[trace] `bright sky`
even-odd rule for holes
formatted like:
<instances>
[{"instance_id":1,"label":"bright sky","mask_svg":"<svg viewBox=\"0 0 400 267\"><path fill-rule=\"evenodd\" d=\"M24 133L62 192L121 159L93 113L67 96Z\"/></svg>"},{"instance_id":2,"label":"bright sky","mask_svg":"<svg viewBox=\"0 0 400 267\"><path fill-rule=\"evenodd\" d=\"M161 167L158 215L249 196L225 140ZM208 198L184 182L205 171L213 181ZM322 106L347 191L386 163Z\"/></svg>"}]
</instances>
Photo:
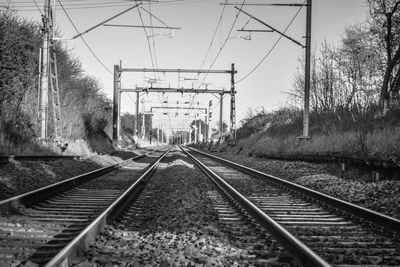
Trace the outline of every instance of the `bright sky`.
<instances>
[{"instance_id":1,"label":"bright sky","mask_svg":"<svg viewBox=\"0 0 400 267\"><path fill-rule=\"evenodd\" d=\"M169 37L170 30L154 30L155 37L149 38L153 56L153 64L161 68L187 68L196 69L200 67L208 69L226 38L237 13L233 6L226 6L212 46L203 66L201 66L224 7L220 4L226 0L159 0L161 3L144 3L143 7L170 26L181 27L181 30L175 30L173 39ZM283 105L287 96L285 92L290 91L294 76L299 66L299 58L304 54L304 49L286 39L282 39L269 56L251 75L236 85L237 95L237 124L245 117L248 108L264 107L268 110L273 110ZM88 44L104 65L110 70L122 60L122 67L143 68L152 68L152 63L144 30L140 28L100 27L83 36ZM245 40L247 33L236 31L248 23L248 16L240 14L230 36L215 63L212 69L229 69L232 62L238 70L235 80L241 80L265 56L279 37L278 33L251 33L251 40ZM367 6L364 0L314 0L312 14L312 40L313 50L317 49L324 40L330 43L338 43L346 26L363 21L367 13ZM68 13L81 32L133 5L127 0L62 0ZM65 40L65 44L80 59L86 72L100 81L107 96L112 97L113 75L100 64L90 52L81 39ZM282 31L289 23L297 11L298 7L243 6L244 10ZM147 111L152 106L161 106L156 102L164 100L182 102L192 100L206 105L211 98L214 104L213 117L213 125L218 119L219 113L218 99L211 95L190 96L151 94L145 97ZM188 80L196 75L181 75L178 85L178 75L165 75L161 74L156 77L162 79L161 86L170 84L172 86L198 87L204 76L198 81ZM305 7L300 12L286 33L304 44L305 26ZM34 0L12 0L13 4L20 9L20 15L40 21L40 14L34 4ZM70 38L77 33L57 4L56 21L65 38ZM187 127L193 118L172 115L169 120L167 116L155 117L155 124L166 124L171 120L173 127ZM144 84L144 80L155 77L150 73L132 75L123 75L122 86L128 88ZM142 25L137 9L135 9L108 23L117 24ZM221 87L230 88L230 75L208 75L204 82L210 84L209 88ZM122 97L122 112L135 112L134 103L135 95L124 93ZM275 0L249 0L245 3L303 3L303 0L291 1ZM267 29L253 19L247 24L246 29ZM224 100L224 120L229 122L229 95ZM144 25L150 25L149 15L142 10ZM44 0L36 0L39 7L43 10ZM153 25L163 25L153 18ZM231 0L227 2L243 2ZM148 35L152 34L148 29Z\"/></svg>"}]
</instances>

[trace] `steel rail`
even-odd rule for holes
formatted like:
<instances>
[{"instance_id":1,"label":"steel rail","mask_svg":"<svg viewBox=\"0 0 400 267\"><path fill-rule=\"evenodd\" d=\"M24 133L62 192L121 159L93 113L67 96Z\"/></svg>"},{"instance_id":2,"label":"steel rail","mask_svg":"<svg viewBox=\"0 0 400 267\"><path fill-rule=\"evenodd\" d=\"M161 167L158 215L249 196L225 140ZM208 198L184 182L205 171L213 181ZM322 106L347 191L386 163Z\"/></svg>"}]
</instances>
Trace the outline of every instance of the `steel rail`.
<instances>
[{"instance_id":1,"label":"steel rail","mask_svg":"<svg viewBox=\"0 0 400 267\"><path fill-rule=\"evenodd\" d=\"M142 176L137 180L116 200L77 236L56 255L55 255L51 261L44 265L46 267L67 266L71 259L81 250L87 250L89 243L93 241L95 237L106 225L111 223L126 206L130 204L131 200L135 197L139 189L143 187L147 179L149 179L156 170L160 162L172 148L172 146L159 157L157 161L150 166Z\"/></svg>"},{"instance_id":2,"label":"steel rail","mask_svg":"<svg viewBox=\"0 0 400 267\"><path fill-rule=\"evenodd\" d=\"M37 203L44 199L73 187L77 185L91 180L120 168L125 165L132 161L137 160L144 157L146 155L140 155L123 161L119 163L83 174L37 189L20 195L16 196L0 201L0 212L14 210L22 206L26 206L28 207Z\"/></svg>"},{"instance_id":3,"label":"steel rail","mask_svg":"<svg viewBox=\"0 0 400 267\"><path fill-rule=\"evenodd\" d=\"M256 170L222 158L188 147L191 150L234 168L240 171L263 179L267 179L287 188L301 193L316 200L347 212L351 215L370 222L374 225L384 228L386 231L390 231L394 234L400 236L400 220L348 202L328 195L282 179Z\"/></svg>"},{"instance_id":4,"label":"steel rail","mask_svg":"<svg viewBox=\"0 0 400 267\"><path fill-rule=\"evenodd\" d=\"M234 198L246 211L249 214L263 227L277 239L303 266L310 267L327 267L331 265L324 260L307 246L274 220L255 205L231 186L204 164L187 151L181 147L180 147L183 152L187 154L196 165L222 190Z\"/></svg>"}]
</instances>

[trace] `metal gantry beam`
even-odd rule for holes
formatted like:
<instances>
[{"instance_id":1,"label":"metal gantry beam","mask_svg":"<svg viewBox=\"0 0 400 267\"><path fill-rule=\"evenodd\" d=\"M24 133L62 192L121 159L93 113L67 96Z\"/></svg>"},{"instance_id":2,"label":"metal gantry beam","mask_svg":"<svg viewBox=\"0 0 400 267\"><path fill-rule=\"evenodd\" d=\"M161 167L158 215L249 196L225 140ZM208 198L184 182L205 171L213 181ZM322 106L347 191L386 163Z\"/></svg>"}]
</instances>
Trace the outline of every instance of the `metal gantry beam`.
<instances>
[{"instance_id":1,"label":"metal gantry beam","mask_svg":"<svg viewBox=\"0 0 400 267\"><path fill-rule=\"evenodd\" d=\"M216 70L196 69L164 69L156 68L158 69L150 68L121 68L120 71L123 72L148 72L152 73L156 72L161 73L196 73L194 74L203 73L220 74L224 74L231 73L231 70ZM237 72L236 70L235 75Z\"/></svg>"},{"instance_id":2,"label":"metal gantry beam","mask_svg":"<svg viewBox=\"0 0 400 267\"><path fill-rule=\"evenodd\" d=\"M128 88L120 89L121 92L144 92L149 93L153 92L156 93L160 92L165 93L185 93L206 94L231 94L230 90L207 89L199 89L181 88L161 87L138 87L134 88Z\"/></svg>"},{"instance_id":3,"label":"metal gantry beam","mask_svg":"<svg viewBox=\"0 0 400 267\"><path fill-rule=\"evenodd\" d=\"M166 107L158 106L154 107L154 106L150 108L150 112L153 112L153 109L175 109L192 110L198 110L202 111L206 114L207 114L207 110L209 109L205 108L201 108L197 107L199 108L193 107Z\"/></svg>"},{"instance_id":4,"label":"metal gantry beam","mask_svg":"<svg viewBox=\"0 0 400 267\"><path fill-rule=\"evenodd\" d=\"M236 122L235 95L236 93L234 83L234 76L237 72L234 68L234 64L231 65L231 69L227 70L191 69L183 69L139 68L122 68L122 64L118 65L114 65L114 93L113 126L113 144L117 146L119 134L118 127L120 119L118 111L120 107L120 95L124 92L135 92L139 97L139 93L178 93L185 94L183 93L200 94L211 94L220 96L220 138L222 138L223 122L222 124L223 112L223 97L226 93L231 95L231 110L230 115L231 131L230 136L235 139ZM147 72L152 73L156 72L161 73L193 73L198 74L202 73L213 74L230 74L231 78L231 86L230 90L220 89L196 88L198 89L190 88L151 87L121 88L121 74L124 72L140 72L145 73ZM138 118L139 102L137 97L136 110L136 121ZM205 109L205 114L208 114L207 109ZM136 125L136 132L138 130Z\"/></svg>"},{"instance_id":5,"label":"metal gantry beam","mask_svg":"<svg viewBox=\"0 0 400 267\"><path fill-rule=\"evenodd\" d=\"M138 28L145 28L162 29L173 29L173 30L177 29L178 30L182 28L178 27L162 26L150 26L144 25L146 26L140 25L130 25L112 24L105 24L102 26L117 27L121 27Z\"/></svg>"}]
</instances>

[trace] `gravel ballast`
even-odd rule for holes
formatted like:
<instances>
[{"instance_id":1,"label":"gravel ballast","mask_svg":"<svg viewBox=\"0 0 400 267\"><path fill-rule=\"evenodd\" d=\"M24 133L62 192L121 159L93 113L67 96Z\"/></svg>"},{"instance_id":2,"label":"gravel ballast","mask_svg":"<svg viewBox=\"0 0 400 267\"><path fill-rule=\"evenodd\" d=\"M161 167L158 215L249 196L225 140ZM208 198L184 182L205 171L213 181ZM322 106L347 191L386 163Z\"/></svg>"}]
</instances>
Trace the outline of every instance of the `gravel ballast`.
<instances>
[{"instance_id":1,"label":"gravel ballast","mask_svg":"<svg viewBox=\"0 0 400 267\"><path fill-rule=\"evenodd\" d=\"M251 253L252 247L246 247L227 232L224 225L218 220L218 212L214 209L212 199L208 196L216 189L200 171L195 168L187 158L177 154L167 158L165 163L160 164L160 168L143 191L143 200L139 197L138 201L143 201L142 205L131 207L119 222L106 228L102 235L98 236L86 254L85 259L75 265L80 267L87 266L250 266L257 262L256 255ZM275 257L268 266L289 266L283 263L276 263ZM265 258L260 260L260 266L264 266L261 262L265 263L269 261Z\"/></svg>"},{"instance_id":2,"label":"gravel ballast","mask_svg":"<svg viewBox=\"0 0 400 267\"><path fill-rule=\"evenodd\" d=\"M299 184L318 191L373 210L396 218L400 219L400 181L380 181L376 182L356 181L341 178L330 175L324 168L310 163L299 161L286 161L265 159L240 155L236 155L227 153L212 153L218 156L246 166Z\"/></svg>"}]
</instances>

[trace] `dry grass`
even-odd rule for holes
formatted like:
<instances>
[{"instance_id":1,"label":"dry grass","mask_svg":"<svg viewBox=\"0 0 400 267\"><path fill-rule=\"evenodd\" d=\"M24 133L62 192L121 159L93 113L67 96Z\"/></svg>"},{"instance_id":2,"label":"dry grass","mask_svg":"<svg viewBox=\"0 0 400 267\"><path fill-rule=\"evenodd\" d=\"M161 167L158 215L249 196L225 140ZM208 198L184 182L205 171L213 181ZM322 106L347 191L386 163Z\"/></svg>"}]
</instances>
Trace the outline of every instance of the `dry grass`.
<instances>
[{"instance_id":1,"label":"dry grass","mask_svg":"<svg viewBox=\"0 0 400 267\"><path fill-rule=\"evenodd\" d=\"M375 155L383 157L400 155L400 127L395 128L378 130L362 135L356 132L333 133L329 135L315 135L307 142L303 142L293 135L281 137L270 137L266 135L256 134L246 139L240 140L238 145L243 147L242 153L254 152L265 153L331 153L362 154Z\"/></svg>"},{"instance_id":2,"label":"dry grass","mask_svg":"<svg viewBox=\"0 0 400 267\"><path fill-rule=\"evenodd\" d=\"M2 134L0 134L0 155L28 155L33 156L56 155L77 155L87 157L98 155L90 149L87 143L83 140L69 141L71 140L64 140L63 144L68 142L68 146L64 153L60 148L54 144L45 144L47 145L37 143L32 140L28 140L23 143L19 144L15 144L11 142Z\"/></svg>"},{"instance_id":3,"label":"dry grass","mask_svg":"<svg viewBox=\"0 0 400 267\"><path fill-rule=\"evenodd\" d=\"M68 147L66 151L62 154L65 155L77 155L85 157L88 157L93 156L98 154L94 152L90 149L90 148L86 141L82 140L75 140L73 141L65 141L68 143Z\"/></svg>"},{"instance_id":4,"label":"dry grass","mask_svg":"<svg viewBox=\"0 0 400 267\"><path fill-rule=\"evenodd\" d=\"M0 133L0 155L56 155L56 153L51 150L36 143L28 141L20 144L15 144L9 141L7 137L3 134Z\"/></svg>"}]
</instances>

